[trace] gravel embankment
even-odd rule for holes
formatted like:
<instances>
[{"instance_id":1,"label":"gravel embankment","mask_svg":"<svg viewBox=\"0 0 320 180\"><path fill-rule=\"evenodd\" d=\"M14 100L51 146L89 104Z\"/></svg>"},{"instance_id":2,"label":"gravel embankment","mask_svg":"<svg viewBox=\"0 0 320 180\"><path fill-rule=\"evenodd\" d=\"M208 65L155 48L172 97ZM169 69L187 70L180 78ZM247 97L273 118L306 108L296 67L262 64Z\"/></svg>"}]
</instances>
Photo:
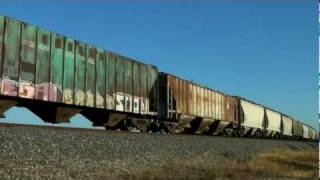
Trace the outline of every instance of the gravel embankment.
<instances>
[{"instance_id":1,"label":"gravel embankment","mask_svg":"<svg viewBox=\"0 0 320 180\"><path fill-rule=\"evenodd\" d=\"M222 164L227 160L246 160L256 153L267 151L276 148L288 149L316 148L316 144L311 142L306 142L275 140L247 139L204 136L180 135L170 135L148 134L124 132L110 131L94 131L60 128L18 127L0 127L0 179L14 179L18 178L25 179L62 179L114 179L131 177L132 171L144 171L147 169L152 169L179 161L199 166L206 166L217 167ZM181 167L172 167L178 169Z\"/></svg>"}]
</instances>

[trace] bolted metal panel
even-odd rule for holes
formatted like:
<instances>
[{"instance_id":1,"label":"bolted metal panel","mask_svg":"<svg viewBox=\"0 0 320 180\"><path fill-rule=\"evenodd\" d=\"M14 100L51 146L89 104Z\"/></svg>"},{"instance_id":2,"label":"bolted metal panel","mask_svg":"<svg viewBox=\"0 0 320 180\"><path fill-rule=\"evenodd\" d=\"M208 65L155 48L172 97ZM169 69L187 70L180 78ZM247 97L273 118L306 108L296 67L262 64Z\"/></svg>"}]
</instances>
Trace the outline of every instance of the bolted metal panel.
<instances>
[{"instance_id":1,"label":"bolted metal panel","mask_svg":"<svg viewBox=\"0 0 320 180\"><path fill-rule=\"evenodd\" d=\"M244 120L242 125L246 127L250 127L262 129L263 127L262 128L264 117L264 108L258 105L243 99L241 99L241 105L244 115Z\"/></svg>"},{"instance_id":2,"label":"bolted metal panel","mask_svg":"<svg viewBox=\"0 0 320 180\"><path fill-rule=\"evenodd\" d=\"M115 108L115 97L116 91L115 87L116 71L116 66L115 55L109 52L107 53L106 72L106 108L112 110L116 109Z\"/></svg>"},{"instance_id":3,"label":"bolted metal panel","mask_svg":"<svg viewBox=\"0 0 320 180\"><path fill-rule=\"evenodd\" d=\"M63 89L62 91L63 85L63 71L64 41L64 37L60 35L53 33L51 35L51 55L50 82L50 87L49 94L50 92L49 100L55 102L63 102Z\"/></svg>"},{"instance_id":4,"label":"bolted metal panel","mask_svg":"<svg viewBox=\"0 0 320 180\"><path fill-rule=\"evenodd\" d=\"M215 109L216 105L215 98L215 92L213 91L211 91L211 115L212 119L216 119L216 114L214 113L216 113Z\"/></svg>"},{"instance_id":5,"label":"bolted metal panel","mask_svg":"<svg viewBox=\"0 0 320 180\"><path fill-rule=\"evenodd\" d=\"M212 91L210 90L208 90L208 117L212 119L213 119L212 112L212 99L211 94L212 96Z\"/></svg>"},{"instance_id":6,"label":"bolted metal panel","mask_svg":"<svg viewBox=\"0 0 320 180\"><path fill-rule=\"evenodd\" d=\"M127 59L126 58L125 65L125 111L128 112L132 112L133 103L133 99L132 95L133 89L132 82L133 84L132 71L132 61Z\"/></svg>"},{"instance_id":7,"label":"bolted metal panel","mask_svg":"<svg viewBox=\"0 0 320 180\"><path fill-rule=\"evenodd\" d=\"M140 113L140 109L141 93L141 77L140 68L140 64L136 62L133 62L133 112L136 113Z\"/></svg>"},{"instance_id":8,"label":"bolted metal panel","mask_svg":"<svg viewBox=\"0 0 320 180\"><path fill-rule=\"evenodd\" d=\"M5 17L0 15L0 82L1 84L2 74L2 69L3 57L4 43L4 39L5 33L4 35L5 29ZM2 87L0 84L0 92L2 92Z\"/></svg>"},{"instance_id":9,"label":"bolted metal panel","mask_svg":"<svg viewBox=\"0 0 320 180\"><path fill-rule=\"evenodd\" d=\"M204 108L205 112L203 117L209 118L209 106L208 91L210 91L206 88L204 88Z\"/></svg>"},{"instance_id":10,"label":"bolted metal panel","mask_svg":"<svg viewBox=\"0 0 320 180\"><path fill-rule=\"evenodd\" d=\"M267 130L279 132L281 131L281 114L278 113L269 109L266 109L266 113L268 121L267 126Z\"/></svg>"},{"instance_id":11,"label":"bolted metal panel","mask_svg":"<svg viewBox=\"0 0 320 180\"><path fill-rule=\"evenodd\" d=\"M237 99L234 97L229 96L225 95L223 96L225 100L224 107L224 111L223 109L225 117L225 119L223 120L230 121L236 121L236 116L235 118L237 109L237 102L236 104Z\"/></svg>"},{"instance_id":12,"label":"bolted metal panel","mask_svg":"<svg viewBox=\"0 0 320 180\"><path fill-rule=\"evenodd\" d=\"M148 101L148 97L147 86L148 78L147 69L146 65L142 64L141 65L140 67L141 71L141 97L142 95L141 100L141 114L147 114L148 112L148 106L149 108Z\"/></svg>"},{"instance_id":13,"label":"bolted metal panel","mask_svg":"<svg viewBox=\"0 0 320 180\"><path fill-rule=\"evenodd\" d=\"M19 22L11 19L6 18L5 22L6 26L5 25L4 53L3 66L1 90L1 94L9 96L17 96L18 94L18 87L19 71L20 47L20 33L21 27Z\"/></svg>"},{"instance_id":14,"label":"bolted metal panel","mask_svg":"<svg viewBox=\"0 0 320 180\"><path fill-rule=\"evenodd\" d=\"M293 135L296 136L303 137L303 124L300 122L296 120L293 120Z\"/></svg>"},{"instance_id":15,"label":"bolted metal panel","mask_svg":"<svg viewBox=\"0 0 320 180\"><path fill-rule=\"evenodd\" d=\"M193 89L193 86L190 82L188 85L187 83L188 89L188 107L187 105L188 109L188 114L193 115L194 115L193 107L194 105Z\"/></svg>"},{"instance_id":16,"label":"bolted metal panel","mask_svg":"<svg viewBox=\"0 0 320 180\"><path fill-rule=\"evenodd\" d=\"M105 108L106 91L105 87L106 87L106 59L105 55L106 56L105 52L101 49L98 49L96 68L96 81L97 85L96 96L96 107L99 108Z\"/></svg>"},{"instance_id":17,"label":"bolted metal panel","mask_svg":"<svg viewBox=\"0 0 320 180\"><path fill-rule=\"evenodd\" d=\"M219 120L222 119L222 110L221 112L222 106L221 108L222 104L221 95L218 91L216 95L217 97L216 96L217 100L217 106L218 118Z\"/></svg>"},{"instance_id":18,"label":"bolted metal panel","mask_svg":"<svg viewBox=\"0 0 320 180\"><path fill-rule=\"evenodd\" d=\"M187 109L187 95L186 97L187 92L186 92L187 90L186 85L186 81L185 81L181 79L181 83L182 97L182 103L181 101L182 105L182 111L186 114L188 114Z\"/></svg>"},{"instance_id":19,"label":"bolted metal panel","mask_svg":"<svg viewBox=\"0 0 320 180\"><path fill-rule=\"evenodd\" d=\"M148 93L147 102L148 106L147 106L149 114L156 114L157 110L158 103L157 98L158 94L157 89L158 91L158 70L153 66L149 65L147 66L148 70Z\"/></svg>"},{"instance_id":20,"label":"bolted metal panel","mask_svg":"<svg viewBox=\"0 0 320 180\"><path fill-rule=\"evenodd\" d=\"M87 46L87 50L86 73L86 106L93 107L95 107L95 101L96 83L96 71L95 73L96 66L97 52L96 48L95 48L91 46Z\"/></svg>"},{"instance_id":21,"label":"bolted metal panel","mask_svg":"<svg viewBox=\"0 0 320 180\"><path fill-rule=\"evenodd\" d=\"M283 135L292 136L292 130L293 124L292 119L286 116L282 116L282 128L283 126L282 133Z\"/></svg>"},{"instance_id":22,"label":"bolted metal panel","mask_svg":"<svg viewBox=\"0 0 320 180\"><path fill-rule=\"evenodd\" d=\"M35 67L36 67L35 63L36 57L36 42L37 38L36 36L37 34L36 27L28 24L23 23L21 29L22 27L21 34L21 52L20 71L19 92L19 97L27 98L32 99L34 98L35 91L34 87L35 81Z\"/></svg>"},{"instance_id":23,"label":"bolted metal panel","mask_svg":"<svg viewBox=\"0 0 320 180\"><path fill-rule=\"evenodd\" d=\"M35 99L47 101L49 100L49 85L50 81L49 77L50 67L50 37L51 39L50 32L49 32L40 28L38 28L37 39L37 51L36 66L36 70L35 91Z\"/></svg>"},{"instance_id":24,"label":"bolted metal panel","mask_svg":"<svg viewBox=\"0 0 320 180\"><path fill-rule=\"evenodd\" d=\"M175 90L177 94L177 96L179 96L178 106L177 111L178 113L182 113L184 112L183 110L184 102L183 95L182 80L178 78L176 78L176 90Z\"/></svg>"},{"instance_id":25,"label":"bolted metal panel","mask_svg":"<svg viewBox=\"0 0 320 180\"><path fill-rule=\"evenodd\" d=\"M169 74L161 74L161 80L163 77L167 78L167 84L161 86L160 88L166 89L167 88L173 99L171 106L171 101L169 97L167 104L167 109L173 113L177 113L181 115L184 115L196 117L205 118L208 123L211 123L213 118L214 119L226 121L236 121L237 101L235 97L228 96L211 89L202 87L189 81L184 80ZM169 112L169 118L172 117Z\"/></svg>"},{"instance_id":26,"label":"bolted metal panel","mask_svg":"<svg viewBox=\"0 0 320 180\"><path fill-rule=\"evenodd\" d=\"M309 130L308 126L307 126L303 124L303 138L304 138L308 139L309 137Z\"/></svg>"},{"instance_id":27,"label":"bolted metal panel","mask_svg":"<svg viewBox=\"0 0 320 180\"><path fill-rule=\"evenodd\" d=\"M204 117L205 110L204 105L205 104L204 97L204 88L200 87L200 100L201 106L199 107L201 107L199 116L202 117Z\"/></svg>"},{"instance_id":28,"label":"bolted metal panel","mask_svg":"<svg viewBox=\"0 0 320 180\"><path fill-rule=\"evenodd\" d=\"M74 98L74 74L75 55L75 41L71 39L67 38L65 39L64 52L64 59L63 78L63 102L67 104L73 104L74 102L73 98Z\"/></svg>"},{"instance_id":29,"label":"bolted metal panel","mask_svg":"<svg viewBox=\"0 0 320 180\"><path fill-rule=\"evenodd\" d=\"M85 106L86 88L86 45L82 43L78 42L76 42L76 46L75 65L75 105Z\"/></svg>"},{"instance_id":30,"label":"bolted metal panel","mask_svg":"<svg viewBox=\"0 0 320 180\"><path fill-rule=\"evenodd\" d=\"M221 115L222 113L221 118L222 120L226 120L225 108L226 100L224 94L221 93L220 95L221 99L221 107L220 105L221 109Z\"/></svg>"},{"instance_id":31,"label":"bolted metal panel","mask_svg":"<svg viewBox=\"0 0 320 180\"><path fill-rule=\"evenodd\" d=\"M313 129L310 127L308 127L308 138L311 139L313 138Z\"/></svg>"},{"instance_id":32,"label":"bolted metal panel","mask_svg":"<svg viewBox=\"0 0 320 180\"><path fill-rule=\"evenodd\" d=\"M125 88L125 62L123 58L117 55L116 58L116 110L120 111L124 111L125 109Z\"/></svg>"},{"instance_id":33,"label":"bolted metal panel","mask_svg":"<svg viewBox=\"0 0 320 180\"><path fill-rule=\"evenodd\" d=\"M197 105L196 103L197 110L197 114L196 114L199 118L201 115L201 94L200 87L198 86L196 86L196 91L195 91L197 99Z\"/></svg>"}]
</instances>

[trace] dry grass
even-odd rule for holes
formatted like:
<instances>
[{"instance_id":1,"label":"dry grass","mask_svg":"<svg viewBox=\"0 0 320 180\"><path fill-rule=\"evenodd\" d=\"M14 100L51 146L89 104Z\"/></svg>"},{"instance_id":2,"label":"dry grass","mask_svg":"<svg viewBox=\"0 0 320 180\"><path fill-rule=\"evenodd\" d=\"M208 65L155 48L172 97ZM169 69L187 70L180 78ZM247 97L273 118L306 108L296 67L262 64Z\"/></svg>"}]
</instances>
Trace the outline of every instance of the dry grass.
<instances>
[{"instance_id":1,"label":"dry grass","mask_svg":"<svg viewBox=\"0 0 320 180\"><path fill-rule=\"evenodd\" d=\"M222 173L220 177L227 177L237 179L237 178L242 179L245 177L251 177L250 179L270 178L274 179L278 178L295 179L318 179L318 149L306 149L304 150L275 150L271 152L260 154L255 157L249 161L243 163L234 161L225 166L226 172ZM238 170L236 175L234 172Z\"/></svg>"},{"instance_id":2,"label":"dry grass","mask_svg":"<svg viewBox=\"0 0 320 180\"><path fill-rule=\"evenodd\" d=\"M134 168L128 172L123 174L120 178L127 179L158 180L167 179L211 179L236 179L243 180L251 179L249 180L260 179L318 179L318 149L305 149L303 150L275 150L271 152L259 154L255 157L245 162L242 161L230 160L218 167L213 168L210 164L210 162L206 162L203 157L193 157L187 160L171 160L171 162L161 165L157 168L150 168L149 170Z\"/></svg>"}]
</instances>

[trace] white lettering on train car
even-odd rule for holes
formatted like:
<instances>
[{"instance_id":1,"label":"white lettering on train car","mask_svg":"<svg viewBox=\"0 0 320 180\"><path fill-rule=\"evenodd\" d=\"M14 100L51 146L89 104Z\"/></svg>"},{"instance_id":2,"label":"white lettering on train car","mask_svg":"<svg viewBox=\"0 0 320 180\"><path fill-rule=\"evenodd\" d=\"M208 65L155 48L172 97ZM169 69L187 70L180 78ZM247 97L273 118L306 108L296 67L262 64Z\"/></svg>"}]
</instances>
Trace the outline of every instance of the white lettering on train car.
<instances>
[{"instance_id":1,"label":"white lettering on train car","mask_svg":"<svg viewBox=\"0 0 320 180\"><path fill-rule=\"evenodd\" d=\"M128 112L132 112L132 96L128 94L126 94L125 99L126 111Z\"/></svg>"},{"instance_id":2,"label":"white lettering on train car","mask_svg":"<svg viewBox=\"0 0 320 180\"><path fill-rule=\"evenodd\" d=\"M140 97L134 97L133 104L133 112L135 113L139 113L140 109Z\"/></svg>"},{"instance_id":3,"label":"white lettering on train car","mask_svg":"<svg viewBox=\"0 0 320 180\"><path fill-rule=\"evenodd\" d=\"M124 101L124 93L120 92L117 92L116 97L116 110L120 111L124 111L125 104Z\"/></svg>"}]
</instances>

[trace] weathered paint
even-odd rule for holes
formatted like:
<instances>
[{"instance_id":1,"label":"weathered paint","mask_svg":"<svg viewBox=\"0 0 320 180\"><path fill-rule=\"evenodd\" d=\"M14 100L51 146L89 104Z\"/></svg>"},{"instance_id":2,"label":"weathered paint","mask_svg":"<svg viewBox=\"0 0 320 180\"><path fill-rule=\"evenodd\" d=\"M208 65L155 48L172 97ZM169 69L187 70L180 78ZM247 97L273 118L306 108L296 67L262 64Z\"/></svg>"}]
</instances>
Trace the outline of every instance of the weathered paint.
<instances>
[{"instance_id":1,"label":"weathered paint","mask_svg":"<svg viewBox=\"0 0 320 180\"><path fill-rule=\"evenodd\" d=\"M97 49L98 55L97 53L96 71L96 83L97 87L96 92L96 107L99 108L105 108L106 91L105 86L106 88L106 60L105 56L106 56L105 52L101 49Z\"/></svg>"},{"instance_id":2,"label":"weathered paint","mask_svg":"<svg viewBox=\"0 0 320 180\"><path fill-rule=\"evenodd\" d=\"M308 138L311 139L312 139L313 135L313 129L310 127L308 127Z\"/></svg>"},{"instance_id":3,"label":"weathered paint","mask_svg":"<svg viewBox=\"0 0 320 180\"><path fill-rule=\"evenodd\" d=\"M309 138L309 130L308 126L307 126L303 124L303 137L307 139Z\"/></svg>"},{"instance_id":4,"label":"weathered paint","mask_svg":"<svg viewBox=\"0 0 320 180\"><path fill-rule=\"evenodd\" d=\"M234 97L229 96L227 95L223 95L224 99L225 99L224 108L224 112L225 116L224 120L227 121L236 121L237 119L236 120L236 115L238 108L237 103L237 99Z\"/></svg>"},{"instance_id":5,"label":"weathered paint","mask_svg":"<svg viewBox=\"0 0 320 180\"><path fill-rule=\"evenodd\" d=\"M2 80L2 70L3 56L4 40L4 36L5 28L4 30L5 26L4 28L5 21L4 23L5 19L5 17L0 15L0 94L2 91L2 84L1 86L2 82L1 84Z\"/></svg>"},{"instance_id":6,"label":"weathered paint","mask_svg":"<svg viewBox=\"0 0 320 180\"><path fill-rule=\"evenodd\" d=\"M157 69L153 66L149 65L148 68L149 73L148 78L148 92L149 90L148 102L149 106L148 107L149 114L153 115L157 113L157 109L158 101L157 96L158 98L158 73ZM186 104L184 108L188 107L186 106ZM183 95L185 95L184 93Z\"/></svg>"},{"instance_id":7,"label":"weathered paint","mask_svg":"<svg viewBox=\"0 0 320 180\"><path fill-rule=\"evenodd\" d=\"M292 130L293 124L292 119L286 116L282 116L282 128L283 126L282 133L283 135L292 136Z\"/></svg>"},{"instance_id":8,"label":"weathered paint","mask_svg":"<svg viewBox=\"0 0 320 180\"><path fill-rule=\"evenodd\" d=\"M133 62L133 95L133 112L136 113L140 113L140 109L141 93L141 87L140 85L141 81L140 64L136 62Z\"/></svg>"},{"instance_id":9,"label":"weathered paint","mask_svg":"<svg viewBox=\"0 0 320 180\"><path fill-rule=\"evenodd\" d=\"M1 94L9 96L17 96L18 94L18 87L19 71L18 66L19 68L20 50L20 32L21 28L19 22L11 19L6 19L5 22L6 22L5 31L5 37L4 41L5 47L3 63L2 82Z\"/></svg>"},{"instance_id":10,"label":"weathered paint","mask_svg":"<svg viewBox=\"0 0 320 180\"><path fill-rule=\"evenodd\" d=\"M64 37L60 35L53 33L51 35L51 59L50 64L51 62L50 75L50 89L49 94L50 92L49 100L55 102L63 102L63 90L62 92L63 84L63 59L64 41Z\"/></svg>"},{"instance_id":11,"label":"weathered paint","mask_svg":"<svg viewBox=\"0 0 320 180\"><path fill-rule=\"evenodd\" d=\"M36 70L35 91L35 99L47 101L49 100L49 86L50 80L49 76L50 68L50 32L47 31L43 29L38 28L37 39L37 51L36 66Z\"/></svg>"},{"instance_id":12,"label":"weathered paint","mask_svg":"<svg viewBox=\"0 0 320 180\"><path fill-rule=\"evenodd\" d=\"M73 104L74 90L74 69L75 59L74 55L75 49L75 41L71 39L67 38L65 39L64 52L64 59L63 78L63 102L67 104Z\"/></svg>"},{"instance_id":13,"label":"weathered paint","mask_svg":"<svg viewBox=\"0 0 320 180\"><path fill-rule=\"evenodd\" d=\"M278 113L269 109L266 109L266 113L268 121L266 129L270 131L280 132L281 130L281 114Z\"/></svg>"},{"instance_id":14,"label":"weathered paint","mask_svg":"<svg viewBox=\"0 0 320 180\"><path fill-rule=\"evenodd\" d=\"M93 107L95 107L95 100L96 82L95 75L96 75L95 71L96 67L95 67L97 55L97 51L95 47L89 46L87 46L87 52L86 71L86 106Z\"/></svg>"},{"instance_id":15,"label":"weathered paint","mask_svg":"<svg viewBox=\"0 0 320 180\"><path fill-rule=\"evenodd\" d=\"M33 99L34 97L35 91L34 87L35 83L35 74L36 46L37 34L36 27L34 26L23 23L22 25L21 36L21 53L20 70L19 91L19 97Z\"/></svg>"},{"instance_id":16,"label":"weathered paint","mask_svg":"<svg viewBox=\"0 0 320 180\"><path fill-rule=\"evenodd\" d=\"M123 58L123 57L117 55L116 58L116 110L120 111L124 111L125 109L125 62Z\"/></svg>"},{"instance_id":17,"label":"weathered paint","mask_svg":"<svg viewBox=\"0 0 320 180\"><path fill-rule=\"evenodd\" d=\"M108 52L107 54L106 71L106 108L112 110L116 109L115 108L115 97L116 99L115 92L116 94L115 86L116 88L115 82L116 74L115 59L115 55L112 53Z\"/></svg>"},{"instance_id":18,"label":"weathered paint","mask_svg":"<svg viewBox=\"0 0 320 180\"><path fill-rule=\"evenodd\" d=\"M243 112L243 123L242 125L246 127L258 128L261 129L263 128L264 112L264 108L258 105L252 103L242 99L241 98L240 102Z\"/></svg>"},{"instance_id":19,"label":"weathered paint","mask_svg":"<svg viewBox=\"0 0 320 180\"><path fill-rule=\"evenodd\" d=\"M189 118L190 116L204 118L207 124L214 121L212 120L218 120L227 121L231 122L236 121L237 101L235 97L228 96L214 90L207 88L202 87L189 81L178 78L168 74L163 74L160 75L161 82L167 81L166 88L162 85L160 86L163 90L168 89L168 95L169 97L171 92L173 99L174 104L172 107L167 101L167 106L168 110L159 110L165 112L171 112L180 114L185 115ZM167 117L171 118L175 115L169 113ZM161 107L164 108L164 106Z\"/></svg>"},{"instance_id":20,"label":"weathered paint","mask_svg":"<svg viewBox=\"0 0 320 180\"><path fill-rule=\"evenodd\" d=\"M141 114L147 114L148 112L148 103L147 86L147 67L145 65L141 64L140 67L141 73L140 71L141 75Z\"/></svg>"},{"instance_id":21,"label":"weathered paint","mask_svg":"<svg viewBox=\"0 0 320 180\"><path fill-rule=\"evenodd\" d=\"M75 104L77 105L84 106L85 104L85 100L86 94L85 96L86 88L86 78L85 74L86 70L86 48L85 44L78 42L76 42L76 56L75 65L76 69L75 76Z\"/></svg>"},{"instance_id":22,"label":"weathered paint","mask_svg":"<svg viewBox=\"0 0 320 180\"><path fill-rule=\"evenodd\" d=\"M293 135L296 136L302 137L303 135L303 124L300 122L296 120L293 120Z\"/></svg>"},{"instance_id":23,"label":"weathered paint","mask_svg":"<svg viewBox=\"0 0 320 180\"><path fill-rule=\"evenodd\" d=\"M132 95L133 89L132 82L133 84L132 71L132 61L127 59L126 58L125 65L125 111L128 112L132 112L133 103L133 99Z\"/></svg>"}]
</instances>

